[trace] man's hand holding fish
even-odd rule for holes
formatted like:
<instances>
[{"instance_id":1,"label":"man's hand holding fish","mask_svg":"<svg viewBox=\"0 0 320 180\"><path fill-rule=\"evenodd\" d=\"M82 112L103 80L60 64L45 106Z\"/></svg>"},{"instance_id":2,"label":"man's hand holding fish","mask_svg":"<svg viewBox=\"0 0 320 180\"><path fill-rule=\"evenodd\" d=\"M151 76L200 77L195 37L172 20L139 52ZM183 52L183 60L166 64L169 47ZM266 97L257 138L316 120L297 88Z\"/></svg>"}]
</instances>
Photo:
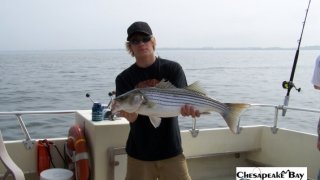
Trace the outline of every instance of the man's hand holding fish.
<instances>
[{"instance_id":1,"label":"man's hand holding fish","mask_svg":"<svg viewBox=\"0 0 320 180\"><path fill-rule=\"evenodd\" d=\"M192 116L193 118L198 117L200 117L200 111L196 109L192 106L188 104L187 104L183 106L182 105L181 111L181 115L184 116Z\"/></svg>"}]
</instances>

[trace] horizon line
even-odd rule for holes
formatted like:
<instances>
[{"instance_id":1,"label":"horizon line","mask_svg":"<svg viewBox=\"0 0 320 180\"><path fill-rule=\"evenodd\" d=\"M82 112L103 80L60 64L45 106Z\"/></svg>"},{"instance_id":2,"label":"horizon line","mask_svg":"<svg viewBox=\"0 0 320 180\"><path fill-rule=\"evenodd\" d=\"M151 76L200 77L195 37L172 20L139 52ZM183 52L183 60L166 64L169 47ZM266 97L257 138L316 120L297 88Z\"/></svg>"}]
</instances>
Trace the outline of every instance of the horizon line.
<instances>
[{"instance_id":1,"label":"horizon line","mask_svg":"<svg viewBox=\"0 0 320 180\"><path fill-rule=\"evenodd\" d=\"M282 47L158 47L157 50L295 50L298 48ZM4 52L25 51L81 51L79 50L88 51L92 51L105 50L109 51L118 50L127 50L124 48L101 48L97 49L27 49L23 50L19 49L15 50L0 50L0 52ZM299 48L302 50L320 50L320 45L316 45L312 46L305 46Z\"/></svg>"}]
</instances>

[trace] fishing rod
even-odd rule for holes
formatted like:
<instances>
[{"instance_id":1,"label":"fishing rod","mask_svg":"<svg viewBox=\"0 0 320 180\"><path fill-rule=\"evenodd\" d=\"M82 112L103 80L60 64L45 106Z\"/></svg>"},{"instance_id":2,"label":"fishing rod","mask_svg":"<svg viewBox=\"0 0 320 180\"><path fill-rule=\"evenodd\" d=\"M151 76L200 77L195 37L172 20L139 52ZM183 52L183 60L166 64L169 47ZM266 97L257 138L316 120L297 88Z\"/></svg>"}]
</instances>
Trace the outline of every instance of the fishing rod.
<instances>
[{"instance_id":1,"label":"fishing rod","mask_svg":"<svg viewBox=\"0 0 320 180\"><path fill-rule=\"evenodd\" d=\"M295 71L299 55L300 46L304 30L304 29L306 22L307 16L308 14L311 1L312 0L309 0L308 6L306 10L305 18L304 18L302 30L300 35L300 39L298 41L298 46L296 51L293 65L289 81L283 81L282 86L285 89L287 89L287 92L284 101L284 106L288 106L290 94L291 89L294 88L299 92L301 91L301 88L296 88L296 87L293 82ZM286 112L286 109L283 109L282 114L282 116L285 116Z\"/></svg>"}]
</instances>

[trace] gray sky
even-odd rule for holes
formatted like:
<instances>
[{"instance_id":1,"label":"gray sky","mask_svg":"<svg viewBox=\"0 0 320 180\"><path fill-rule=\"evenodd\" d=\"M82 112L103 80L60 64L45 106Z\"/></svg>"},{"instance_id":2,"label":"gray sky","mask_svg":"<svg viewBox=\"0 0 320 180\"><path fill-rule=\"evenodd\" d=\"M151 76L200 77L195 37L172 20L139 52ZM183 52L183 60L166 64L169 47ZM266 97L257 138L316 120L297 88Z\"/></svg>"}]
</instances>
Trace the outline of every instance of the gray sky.
<instances>
[{"instance_id":1,"label":"gray sky","mask_svg":"<svg viewBox=\"0 0 320 180\"><path fill-rule=\"evenodd\" d=\"M303 0L173 0L159 0L155 1L149 0L0 0L0 50L40 50L63 49L91 49L124 48L127 27L136 20L148 22L152 29L159 47L270 47L297 47L297 40L299 39L306 10L309 0ZM301 46L320 45L320 0L312 0Z\"/></svg>"}]
</instances>

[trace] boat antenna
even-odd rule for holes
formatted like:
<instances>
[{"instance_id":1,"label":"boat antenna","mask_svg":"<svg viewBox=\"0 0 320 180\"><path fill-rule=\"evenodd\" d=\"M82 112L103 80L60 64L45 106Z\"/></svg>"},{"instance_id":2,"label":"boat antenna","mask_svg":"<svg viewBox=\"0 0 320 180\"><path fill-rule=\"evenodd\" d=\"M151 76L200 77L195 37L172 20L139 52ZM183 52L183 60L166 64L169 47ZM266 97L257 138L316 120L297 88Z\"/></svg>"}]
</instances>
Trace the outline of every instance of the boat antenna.
<instances>
[{"instance_id":1,"label":"boat antenna","mask_svg":"<svg viewBox=\"0 0 320 180\"><path fill-rule=\"evenodd\" d=\"M311 1L312 0L309 0L308 6L306 10L305 19L304 17L303 25L301 33L300 38L298 41L298 46L296 51L293 65L289 81L283 81L282 86L285 89L287 89L287 92L284 101L284 106L288 106L290 94L291 89L294 88L299 92L301 91L301 88L296 88L296 87L293 82L295 71L299 55L300 46L304 30L305 25ZM283 109L282 114L282 116L285 116L286 112L286 109Z\"/></svg>"}]
</instances>

